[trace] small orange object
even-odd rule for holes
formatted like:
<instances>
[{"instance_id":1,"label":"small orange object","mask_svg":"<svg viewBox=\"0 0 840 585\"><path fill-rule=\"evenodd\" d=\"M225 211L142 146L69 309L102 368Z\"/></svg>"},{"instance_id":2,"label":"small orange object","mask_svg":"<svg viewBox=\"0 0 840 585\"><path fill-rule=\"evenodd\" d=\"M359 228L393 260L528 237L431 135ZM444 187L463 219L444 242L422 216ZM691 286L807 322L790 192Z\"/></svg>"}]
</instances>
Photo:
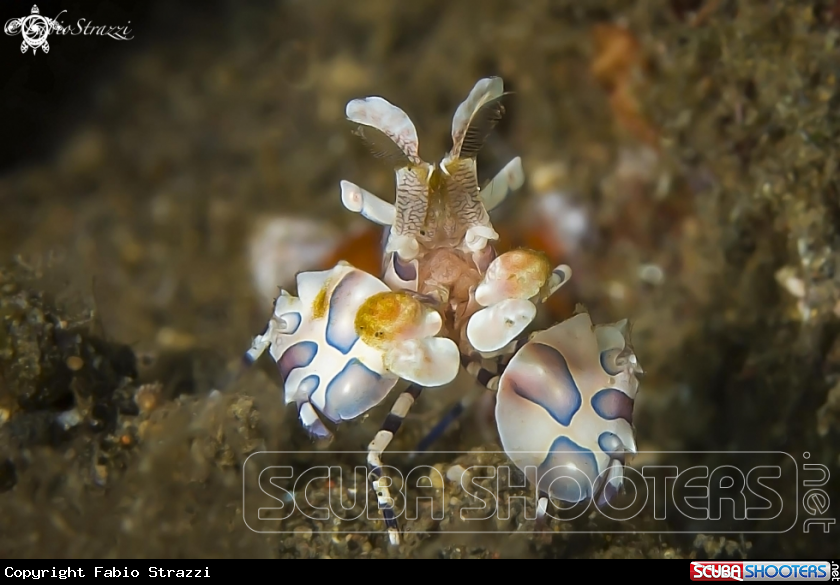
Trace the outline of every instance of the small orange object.
<instances>
[{"instance_id":1,"label":"small orange object","mask_svg":"<svg viewBox=\"0 0 840 585\"><path fill-rule=\"evenodd\" d=\"M522 246L536 250L541 250L545 252L554 267L567 255L565 250L558 238L553 236L549 227L541 224L536 226L530 226L525 232L522 239Z\"/></svg>"},{"instance_id":2,"label":"small orange object","mask_svg":"<svg viewBox=\"0 0 840 585\"><path fill-rule=\"evenodd\" d=\"M594 27L593 32L596 55L591 66L592 74L608 94L611 107L617 123L639 140L654 148L658 146L658 134L655 128L645 119L640 102L636 93L636 82L644 76L644 60L639 42L629 30L615 25L602 24Z\"/></svg>"},{"instance_id":3,"label":"small orange object","mask_svg":"<svg viewBox=\"0 0 840 585\"><path fill-rule=\"evenodd\" d=\"M81 357L76 356L72 356L67 358L66 363L67 366L71 371L76 372L80 370L84 367L84 362Z\"/></svg>"},{"instance_id":4,"label":"small orange object","mask_svg":"<svg viewBox=\"0 0 840 585\"><path fill-rule=\"evenodd\" d=\"M335 266L339 260L345 260L355 267L375 276L379 276L382 270L382 252L381 247L382 227L369 226L358 232L353 234L340 245L336 249L332 255L326 259L321 268L325 270Z\"/></svg>"},{"instance_id":5,"label":"small orange object","mask_svg":"<svg viewBox=\"0 0 840 585\"><path fill-rule=\"evenodd\" d=\"M511 250L517 246L516 242L515 231L509 227L504 225L494 226L494 227L499 235L499 240L494 243L494 247L498 254L501 254L507 251Z\"/></svg>"}]
</instances>

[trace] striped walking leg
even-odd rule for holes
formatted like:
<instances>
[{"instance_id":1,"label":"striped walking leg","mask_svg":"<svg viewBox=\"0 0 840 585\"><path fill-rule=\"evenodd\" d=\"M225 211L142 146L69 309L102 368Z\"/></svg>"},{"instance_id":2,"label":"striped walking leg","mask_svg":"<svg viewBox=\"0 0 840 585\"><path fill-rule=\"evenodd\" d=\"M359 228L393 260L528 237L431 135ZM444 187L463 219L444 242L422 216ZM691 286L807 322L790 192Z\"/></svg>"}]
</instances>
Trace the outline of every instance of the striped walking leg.
<instances>
[{"instance_id":1,"label":"striped walking leg","mask_svg":"<svg viewBox=\"0 0 840 585\"><path fill-rule=\"evenodd\" d=\"M490 370L484 367L478 362L462 356L462 364L468 373L473 377L484 387L494 392L498 390L498 385L501 372L503 366L499 365L497 371Z\"/></svg>"},{"instance_id":2,"label":"striped walking leg","mask_svg":"<svg viewBox=\"0 0 840 585\"><path fill-rule=\"evenodd\" d=\"M399 396L378 432L368 447L367 463L369 470L369 477L388 531L390 543L397 546L400 541L400 534L397 520L394 513L394 503L390 495L389 485L391 480L387 477L383 478L381 455L387 448L422 390L423 389L413 384Z\"/></svg>"}]
</instances>

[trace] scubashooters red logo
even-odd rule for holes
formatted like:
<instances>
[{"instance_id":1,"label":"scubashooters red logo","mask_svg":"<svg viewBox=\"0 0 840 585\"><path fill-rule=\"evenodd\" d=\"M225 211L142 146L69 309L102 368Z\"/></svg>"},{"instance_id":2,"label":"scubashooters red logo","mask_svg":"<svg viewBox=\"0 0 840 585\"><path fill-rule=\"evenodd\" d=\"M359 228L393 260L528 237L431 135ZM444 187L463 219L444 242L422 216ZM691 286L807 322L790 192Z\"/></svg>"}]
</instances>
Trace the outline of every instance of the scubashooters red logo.
<instances>
[{"instance_id":1,"label":"scubashooters red logo","mask_svg":"<svg viewBox=\"0 0 840 585\"><path fill-rule=\"evenodd\" d=\"M743 563L737 562L691 562L691 581L743 581Z\"/></svg>"}]
</instances>

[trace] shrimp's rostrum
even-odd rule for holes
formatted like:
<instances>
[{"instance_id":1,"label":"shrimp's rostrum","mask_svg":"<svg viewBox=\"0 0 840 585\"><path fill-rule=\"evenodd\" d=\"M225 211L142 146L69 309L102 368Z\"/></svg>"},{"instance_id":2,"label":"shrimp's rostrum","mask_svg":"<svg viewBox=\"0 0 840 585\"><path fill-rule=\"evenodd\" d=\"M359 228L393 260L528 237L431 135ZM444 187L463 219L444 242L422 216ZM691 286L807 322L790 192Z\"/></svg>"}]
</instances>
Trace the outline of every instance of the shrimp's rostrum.
<instances>
[{"instance_id":1,"label":"shrimp's rostrum","mask_svg":"<svg viewBox=\"0 0 840 585\"><path fill-rule=\"evenodd\" d=\"M370 477L392 544L399 544L400 534L380 458L423 388L441 388L453 381L462 367L497 395L496 426L504 451L541 493L540 510L544 513L549 497L574 504L591 498L603 504L621 489L626 458L636 452L632 414L641 369L629 341L627 320L608 325L593 325L585 310L544 331L526 335L540 305L572 277L567 265L552 266L542 250L517 249L498 254L492 243L499 239L488 214L525 181L520 158L515 158L480 190L475 159L488 135L504 113L502 79L493 77L479 80L452 118L452 149L436 165L421 159L416 129L406 113L380 96L349 101L345 114L374 155L393 167L397 191L393 205L348 180L340 183L342 201L347 208L384 227L382 273L375 277L342 261L330 270L297 274L297 297L281 290L264 333L256 337L245 358L251 363L268 349L283 378L286 404L295 403L302 425L317 438L333 436L324 421L335 424L361 416L385 400L400 378L411 384L395 401L388 417L368 447Z\"/></svg>"}]
</instances>

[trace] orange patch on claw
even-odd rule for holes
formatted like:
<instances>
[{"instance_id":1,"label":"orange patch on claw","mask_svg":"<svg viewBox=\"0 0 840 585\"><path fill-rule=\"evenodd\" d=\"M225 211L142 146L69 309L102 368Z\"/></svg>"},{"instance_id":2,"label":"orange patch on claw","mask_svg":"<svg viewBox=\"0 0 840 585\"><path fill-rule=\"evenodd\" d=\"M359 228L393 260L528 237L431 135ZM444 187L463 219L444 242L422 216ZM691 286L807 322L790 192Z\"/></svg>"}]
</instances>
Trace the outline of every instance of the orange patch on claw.
<instances>
[{"instance_id":1,"label":"orange patch on claw","mask_svg":"<svg viewBox=\"0 0 840 585\"><path fill-rule=\"evenodd\" d=\"M417 299L405 292L382 292L374 295L367 299L358 310L355 321L355 329L360 338L369 345L376 347L396 339L399 335L419 322L423 307Z\"/></svg>"},{"instance_id":2,"label":"orange patch on claw","mask_svg":"<svg viewBox=\"0 0 840 585\"><path fill-rule=\"evenodd\" d=\"M531 225L519 232L520 237L515 237L512 229L508 228L496 229L500 234L500 244L498 250L509 250L517 245L534 250L545 251L550 266L556 266L568 255L559 238L552 236L550 224L543 224ZM569 284L565 284L542 304L548 312L548 319L554 323L564 320L571 316L576 304Z\"/></svg>"},{"instance_id":3,"label":"orange patch on claw","mask_svg":"<svg viewBox=\"0 0 840 585\"><path fill-rule=\"evenodd\" d=\"M521 248L512 251L504 255L504 258L508 260L507 266L516 276L521 277L534 275L543 280L547 280L551 272L551 266L547 255L538 249Z\"/></svg>"},{"instance_id":4,"label":"orange patch on claw","mask_svg":"<svg viewBox=\"0 0 840 585\"><path fill-rule=\"evenodd\" d=\"M319 319L325 316L327 308L327 294L326 294L329 284L329 279L318 293L313 302L312 309L313 319Z\"/></svg>"}]
</instances>

